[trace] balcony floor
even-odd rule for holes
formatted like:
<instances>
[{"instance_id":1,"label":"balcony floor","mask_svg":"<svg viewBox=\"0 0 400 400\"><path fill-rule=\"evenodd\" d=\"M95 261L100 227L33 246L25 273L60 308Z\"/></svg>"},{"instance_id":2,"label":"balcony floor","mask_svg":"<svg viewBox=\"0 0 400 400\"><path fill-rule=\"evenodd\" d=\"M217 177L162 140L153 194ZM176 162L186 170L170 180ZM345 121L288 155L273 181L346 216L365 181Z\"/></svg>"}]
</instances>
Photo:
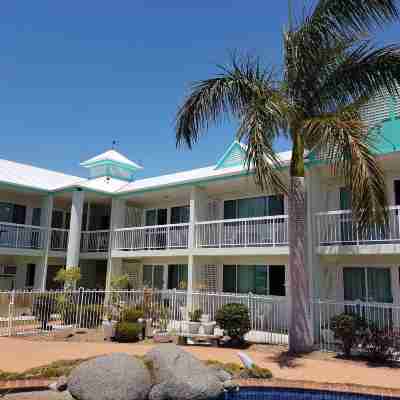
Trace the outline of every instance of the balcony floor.
<instances>
[{"instance_id":1,"label":"balcony floor","mask_svg":"<svg viewBox=\"0 0 400 400\"><path fill-rule=\"evenodd\" d=\"M368 243L356 244L338 244L336 243L331 245L317 246L317 253L321 255L400 255L400 243L374 243L366 244Z\"/></svg>"}]
</instances>

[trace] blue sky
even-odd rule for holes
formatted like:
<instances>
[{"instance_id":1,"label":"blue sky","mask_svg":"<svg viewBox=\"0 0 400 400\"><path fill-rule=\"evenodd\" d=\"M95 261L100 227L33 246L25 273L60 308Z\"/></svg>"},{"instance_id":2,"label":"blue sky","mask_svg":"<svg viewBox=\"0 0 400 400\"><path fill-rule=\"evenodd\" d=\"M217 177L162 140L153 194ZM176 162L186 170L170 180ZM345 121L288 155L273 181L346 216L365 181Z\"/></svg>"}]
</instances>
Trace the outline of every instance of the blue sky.
<instances>
[{"instance_id":1,"label":"blue sky","mask_svg":"<svg viewBox=\"0 0 400 400\"><path fill-rule=\"evenodd\" d=\"M258 56L266 63L279 65L281 58L281 27L287 22L287 2L266 0L230 1L203 0L199 1L107 1L99 0L71 1L36 0L3 2L0 17L0 129L2 139L0 157L79 175L86 174L79 166L79 162L106 150L115 139L118 143L118 150L145 167L142 176L149 176L213 164L234 138L234 124L226 123L211 130L192 151L175 149L174 116L191 82L206 78L216 71L215 64L222 64L228 60L230 51L237 49ZM380 41L394 41L399 36L400 30L397 25L379 36ZM287 143L277 143L278 149L286 149Z\"/></svg>"}]
</instances>

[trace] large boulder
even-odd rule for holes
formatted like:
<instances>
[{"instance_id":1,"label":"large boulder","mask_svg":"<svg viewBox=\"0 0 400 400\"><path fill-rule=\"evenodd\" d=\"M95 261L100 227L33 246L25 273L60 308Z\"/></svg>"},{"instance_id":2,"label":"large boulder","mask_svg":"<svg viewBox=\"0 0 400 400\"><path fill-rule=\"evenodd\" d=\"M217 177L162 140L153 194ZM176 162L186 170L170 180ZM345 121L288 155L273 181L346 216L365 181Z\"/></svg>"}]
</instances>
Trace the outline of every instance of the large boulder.
<instances>
[{"instance_id":1,"label":"large boulder","mask_svg":"<svg viewBox=\"0 0 400 400\"><path fill-rule=\"evenodd\" d=\"M146 354L145 358L148 360L148 364L151 369L152 377L154 385L149 396L149 400L206 400L218 398L223 392L223 383L214 370L208 367L189 353L181 349L174 344L163 344L156 347Z\"/></svg>"},{"instance_id":2,"label":"large boulder","mask_svg":"<svg viewBox=\"0 0 400 400\"><path fill-rule=\"evenodd\" d=\"M150 373L143 361L122 353L115 353L113 354L99 357L88 361L81 364L72 371L68 379L68 390L75 399L82 400L146 400L151 389L151 378Z\"/></svg>"}]
</instances>

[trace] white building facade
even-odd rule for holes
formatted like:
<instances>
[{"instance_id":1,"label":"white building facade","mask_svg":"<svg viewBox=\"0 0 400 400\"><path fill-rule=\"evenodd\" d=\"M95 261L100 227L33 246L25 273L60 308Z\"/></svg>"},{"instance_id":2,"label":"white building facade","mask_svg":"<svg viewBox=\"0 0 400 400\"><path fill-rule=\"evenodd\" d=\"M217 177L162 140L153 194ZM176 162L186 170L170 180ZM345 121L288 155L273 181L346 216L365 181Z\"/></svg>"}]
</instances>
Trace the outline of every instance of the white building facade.
<instances>
[{"instance_id":1,"label":"white building facade","mask_svg":"<svg viewBox=\"0 0 400 400\"><path fill-rule=\"evenodd\" d=\"M280 193L261 193L244 164L245 148L235 141L213 166L151 178L137 179L136 174L142 167L113 149L80 164L89 171L89 178L81 178L0 159L0 290L23 289L56 289L55 275L59 268L80 266L82 277L79 286L92 289L109 287L112 277L127 273L132 288L148 287L194 291L245 293L284 297L293 283L287 281L288 256L288 232L287 199ZM350 194L341 181L333 177L329 165L312 153L306 156L306 176L308 200L308 268L314 298L320 299L373 302L400 304L400 138L399 106L395 103L379 99L366 111L365 118L372 128L380 130L382 139L378 146L377 157L385 173L390 209L390 228L384 232L376 225L361 235L352 219ZM279 154L283 164L288 166L292 154L286 152Z\"/></svg>"}]
</instances>

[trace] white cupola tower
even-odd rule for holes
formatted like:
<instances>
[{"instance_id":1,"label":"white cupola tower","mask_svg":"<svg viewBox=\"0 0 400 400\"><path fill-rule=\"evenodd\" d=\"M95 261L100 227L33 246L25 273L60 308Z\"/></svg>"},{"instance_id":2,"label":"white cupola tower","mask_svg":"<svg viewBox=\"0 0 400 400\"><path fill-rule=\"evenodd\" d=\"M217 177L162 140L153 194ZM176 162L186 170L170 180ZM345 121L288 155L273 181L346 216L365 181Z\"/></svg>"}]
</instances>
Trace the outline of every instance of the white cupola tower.
<instances>
[{"instance_id":1,"label":"white cupola tower","mask_svg":"<svg viewBox=\"0 0 400 400\"><path fill-rule=\"evenodd\" d=\"M83 162L79 165L89 169L90 179L102 177L111 178L127 181L133 181L135 172L143 168L143 167L132 161L127 158L115 150L112 149Z\"/></svg>"}]
</instances>

